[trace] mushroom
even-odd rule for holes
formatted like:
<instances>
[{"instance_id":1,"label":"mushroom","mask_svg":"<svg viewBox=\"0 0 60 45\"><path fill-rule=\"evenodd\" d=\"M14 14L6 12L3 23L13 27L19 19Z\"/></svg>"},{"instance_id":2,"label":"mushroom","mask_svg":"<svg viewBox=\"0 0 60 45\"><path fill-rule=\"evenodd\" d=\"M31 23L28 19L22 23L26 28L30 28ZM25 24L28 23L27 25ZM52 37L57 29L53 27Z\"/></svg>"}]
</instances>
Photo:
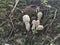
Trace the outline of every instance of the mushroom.
<instances>
[{"instance_id":1,"label":"mushroom","mask_svg":"<svg viewBox=\"0 0 60 45\"><path fill-rule=\"evenodd\" d=\"M35 27L36 23L36 20L33 20L32 23L32 29L31 27L32 30L35 29L36 25Z\"/></svg>"},{"instance_id":2,"label":"mushroom","mask_svg":"<svg viewBox=\"0 0 60 45\"><path fill-rule=\"evenodd\" d=\"M30 22L30 17L28 15L24 15L23 18L23 22L25 23L26 22Z\"/></svg>"},{"instance_id":3,"label":"mushroom","mask_svg":"<svg viewBox=\"0 0 60 45\"><path fill-rule=\"evenodd\" d=\"M26 29L28 32L30 29L30 22L29 24L30 20L30 17L28 15L24 15L23 18L23 22L25 23Z\"/></svg>"},{"instance_id":4,"label":"mushroom","mask_svg":"<svg viewBox=\"0 0 60 45\"><path fill-rule=\"evenodd\" d=\"M37 15L37 19L40 20L43 14L41 13L43 12L38 12Z\"/></svg>"},{"instance_id":5,"label":"mushroom","mask_svg":"<svg viewBox=\"0 0 60 45\"><path fill-rule=\"evenodd\" d=\"M43 30L44 29L43 25L38 25L36 29L39 30Z\"/></svg>"},{"instance_id":6,"label":"mushroom","mask_svg":"<svg viewBox=\"0 0 60 45\"><path fill-rule=\"evenodd\" d=\"M32 28L32 30L36 28L34 27L37 27L40 23L40 21L38 20L33 20L32 23L33 24L31 30Z\"/></svg>"},{"instance_id":7,"label":"mushroom","mask_svg":"<svg viewBox=\"0 0 60 45\"><path fill-rule=\"evenodd\" d=\"M5 45L11 45L6 43L5 43Z\"/></svg>"},{"instance_id":8,"label":"mushroom","mask_svg":"<svg viewBox=\"0 0 60 45\"><path fill-rule=\"evenodd\" d=\"M37 19L35 24L36 28L40 23L39 19L38 21Z\"/></svg>"},{"instance_id":9,"label":"mushroom","mask_svg":"<svg viewBox=\"0 0 60 45\"><path fill-rule=\"evenodd\" d=\"M41 9L40 8L38 5L36 8L36 12L37 12Z\"/></svg>"},{"instance_id":10,"label":"mushroom","mask_svg":"<svg viewBox=\"0 0 60 45\"><path fill-rule=\"evenodd\" d=\"M53 7L50 5L46 5L46 7L51 8Z\"/></svg>"}]
</instances>

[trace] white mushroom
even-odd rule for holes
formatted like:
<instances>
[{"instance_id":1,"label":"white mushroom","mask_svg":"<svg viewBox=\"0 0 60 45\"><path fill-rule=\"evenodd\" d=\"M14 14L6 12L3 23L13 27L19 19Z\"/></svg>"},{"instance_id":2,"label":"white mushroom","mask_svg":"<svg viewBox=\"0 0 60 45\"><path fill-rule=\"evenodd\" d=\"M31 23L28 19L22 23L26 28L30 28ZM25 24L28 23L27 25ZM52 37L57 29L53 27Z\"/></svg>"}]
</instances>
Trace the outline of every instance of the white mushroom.
<instances>
[{"instance_id":1,"label":"white mushroom","mask_svg":"<svg viewBox=\"0 0 60 45\"><path fill-rule=\"evenodd\" d=\"M35 27L36 23L36 20L33 20L32 23L32 29L31 27L32 30L35 29L36 25Z\"/></svg>"},{"instance_id":2,"label":"white mushroom","mask_svg":"<svg viewBox=\"0 0 60 45\"><path fill-rule=\"evenodd\" d=\"M40 25L40 21L38 20L33 20L32 23L33 24L31 29L33 30L34 29L39 25Z\"/></svg>"},{"instance_id":3,"label":"white mushroom","mask_svg":"<svg viewBox=\"0 0 60 45\"><path fill-rule=\"evenodd\" d=\"M43 25L39 25L39 27L38 25L36 29L39 30L43 30L44 29Z\"/></svg>"},{"instance_id":4,"label":"white mushroom","mask_svg":"<svg viewBox=\"0 0 60 45\"><path fill-rule=\"evenodd\" d=\"M5 45L11 45L6 43L5 43Z\"/></svg>"},{"instance_id":5,"label":"white mushroom","mask_svg":"<svg viewBox=\"0 0 60 45\"><path fill-rule=\"evenodd\" d=\"M19 44L23 45L22 39L23 40L25 41L25 39L21 38L17 38L19 39L16 39L16 42Z\"/></svg>"},{"instance_id":6,"label":"white mushroom","mask_svg":"<svg viewBox=\"0 0 60 45\"><path fill-rule=\"evenodd\" d=\"M46 5L46 7L51 8L53 7L50 5Z\"/></svg>"},{"instance_id":7,"label":"white mushroom","mask_svg":"<svg viewBox=\"0 0 60 45\"><path fill-rule=\"evenodd\" d=\"M41 9L39 8L41 7L37 6L36 11L37 12Z\"/></svg>"},{"instance_id":8,"label":"white mushroom","mask_svg":"<svg viewBox=\"0 0 60 45\"><path fill-rule=\"evenodd\" d=\"M23 22L25 23L26 22L30 22L30 17L28 15L24 15L23 18Z\"/></svg>"},{"instance_id":9,"label":"white mushroom","mask_svg":"<svg viewBox=\"0 0 60 45\"><path fill-rule=\"evenodd\" d=\"M29 24L30 20L30 17L28 15L24 15L23 18L23 22L25 23L26 29L28 32L30 29L30 22Z\"/></svg>"},{"instance_id":10,"label":"white mushroom","mask_svg":"<svg viewBox=\"0 0 60 45\"><path fill-rule=\"evenodd\" d=\"M38 27L36 26L40 25L40 21L38 20L36 20L36 22L35 26Z\"/></svg>"},{"instance_id":11,"label":"white mushroom","mask_svg":"<svg viewBox=\"0 0 60 45\"><path fill-rule=\"evenodd\" d=\"M41 13L43 12L38 12L37 15L37 19L40 20L43 14Z\"/></svg>"}]
</instances>

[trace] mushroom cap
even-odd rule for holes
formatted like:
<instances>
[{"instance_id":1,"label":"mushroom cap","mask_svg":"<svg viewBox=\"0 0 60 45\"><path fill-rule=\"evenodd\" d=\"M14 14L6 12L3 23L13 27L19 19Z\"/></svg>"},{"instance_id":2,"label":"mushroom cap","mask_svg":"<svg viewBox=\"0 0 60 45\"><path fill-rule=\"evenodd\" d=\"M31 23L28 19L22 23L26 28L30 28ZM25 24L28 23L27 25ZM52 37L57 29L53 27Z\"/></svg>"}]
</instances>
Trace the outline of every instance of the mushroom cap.
<instances>
[{"instance_id":1,"label":"mushroom cap","mask_svg":"<svg viewBox=\"0 0 60 45\"><path fill-rule=\"evenodd\" d=\"M30 17L28 15L24 15L23 18L23 22L30 22Z\"/></svg>"},{"instance_id":2,"label":"mushroom cap","mask_svg":"<svg viewBox=\"0 0 60 45\"><path fill-rule=\"evenodd\" d=\"M43 25L40 25L35 29L39 30L43 30L44 29Z\"/></svg>"},{"instance_id":3,"label":"mushroom cap","mask_svg":"<svg viewBox=\"0 0 60 45\"><path fill-rule=\"evenodd\" d=\"M6 43L5 45L10 45Z\"/></svg>"},{"instance_id":4,"label":"mushroom cap","mask_svg":"<svg viewBox=\"0 0 60 45\"><path fill-rule=\"evenodd\" d=\"M40 8L38 5L36 8L36 12L37 12L41 9Z\"/></svg>"},{"instance_id":5,"label":"mushroom cap","mask_svg":"<svg viewBox=\"0 0 60 45\"><path fill-rule=\"evenodd\" d=\"M50 5L45 5L49 8L52 8L52 6Z\"/></svg>"},{"instance_id":6,"label":"mushroom cap","mask_svg":"<svg viewBox=\"0 0 60 45\"><path fill-rule=\"evenodd\" d=\"M41 19L42 15L43 15L42 12L38 12L37 15L38 19Z\"/></svg>"},{"instance_id":7,"label":"mushroom cap","mask_svg":"<svg viewBox=\"0 0 60 45\"><path fill-rule=\"evenodd\" d=\"M38 9L39 11L40 7L38 5L36 9Z\"/></svg>"},{"instance_id":8,"label":"mushroom cap","mask_svg":"<svg viewBox=\"0 0 60 45\"><path fill-rule=\"evenodd\" d=\"M32 20L32 24L36 24L36 20Z\"/></svg>"}]
</instances>

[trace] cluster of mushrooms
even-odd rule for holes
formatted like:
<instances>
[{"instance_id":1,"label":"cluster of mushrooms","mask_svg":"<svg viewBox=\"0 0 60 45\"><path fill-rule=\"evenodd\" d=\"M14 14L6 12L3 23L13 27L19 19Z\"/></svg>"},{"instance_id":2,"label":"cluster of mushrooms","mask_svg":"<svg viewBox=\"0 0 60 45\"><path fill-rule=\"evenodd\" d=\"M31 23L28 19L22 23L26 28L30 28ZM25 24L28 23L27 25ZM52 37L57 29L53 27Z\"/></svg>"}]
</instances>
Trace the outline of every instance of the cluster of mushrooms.
<instances>
[{"instance_id":1,"label":"cluster of mushrooms","mask_svg":"<svg viewBox=\"0 0 60 45\"><path fill-rule=\"evenodd\" d=\"M33 29L39 30L43 30L44 28L44 26L40 24L40 21L43 14L41 13L43 12L38 12L37 15L37 20L32 20L31 24L32 24L31 30L35 30ZM30 31L30 19L29 15L24 15L23 17L23 21L26 27L26 30L29 31Z\"/></svg>"}]
</instances>

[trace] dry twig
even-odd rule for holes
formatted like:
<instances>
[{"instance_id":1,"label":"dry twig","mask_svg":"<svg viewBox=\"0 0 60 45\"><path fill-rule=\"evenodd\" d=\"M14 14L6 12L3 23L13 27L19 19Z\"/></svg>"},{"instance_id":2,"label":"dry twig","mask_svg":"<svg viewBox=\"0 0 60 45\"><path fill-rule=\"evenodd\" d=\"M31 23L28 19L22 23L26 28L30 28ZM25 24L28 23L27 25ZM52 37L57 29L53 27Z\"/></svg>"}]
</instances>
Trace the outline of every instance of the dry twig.
<instances>
[{"instance_id":1,"label":"dry twig","mask_svg":"<svg viewBox=\"0 0 60 45\"><path fill-rule=\"evenodd\" d=\"M20 0L16 0L16 2L12 10L11 9L11 13L9 15L10 20L12 24L12 29L10 34L9 35L8 40L15 29L11 16L15 9L19 1Z\"/></svg>"}]
</instances>

